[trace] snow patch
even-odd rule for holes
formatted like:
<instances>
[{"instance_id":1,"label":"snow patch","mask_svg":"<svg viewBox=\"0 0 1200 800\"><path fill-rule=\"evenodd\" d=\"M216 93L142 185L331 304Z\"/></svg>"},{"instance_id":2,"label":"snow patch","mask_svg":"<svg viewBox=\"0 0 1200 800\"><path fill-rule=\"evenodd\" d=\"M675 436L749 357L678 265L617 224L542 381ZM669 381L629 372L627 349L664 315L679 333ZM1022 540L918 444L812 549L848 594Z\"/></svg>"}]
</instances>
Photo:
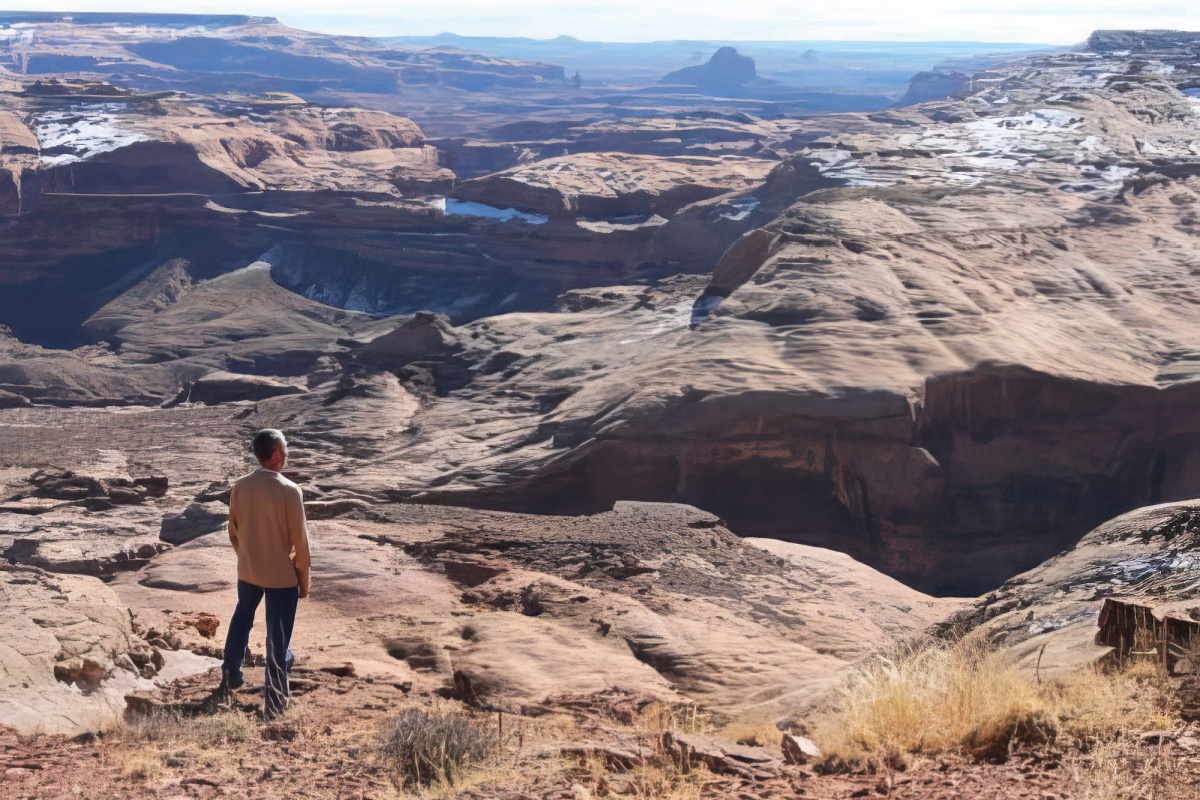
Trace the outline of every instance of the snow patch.
<instances>
[{"instance_id":1,"label":"snow patch","mask_svg":"<svg viewBox=\"0 0 1200 800\"><path fill-rule=\"evenodd\" d=\"M126 108L121 103L75 105L71 109L46 112L34 118L30 126L43 152L41 162L51 165L60 165L82 161L99 153L110 152L137 142L148 141L149 136L121 127L118 114ZM55 151L48 154L44 151Z\"/></svg>"},{"instance_id":2,"label":"snow patch","mask_svg":"<svg viewBox=\"0 0 1200 800\"><path fill-rule=\"evenodd\" d=\"M442 197L434 199L430 204L444 214L452 216L466 216L487 218L505 221L516 219L532 224L539 225L549 221L548 216L521 212L513 208L502 209L475 202L465 201Z\"/></svg>"},{"instance_id":3,"label":"snow patch","mask_svg":"<svg viewBox=\"0 0 1200 800\"><path fill-rule=\"evenodd\" d=\"M746 218L762 204L757 198L751 197L747 197L737 201L732 201L722 206L723 213L720 214L720 218L735 221L740 221Z\"/></svg>"}]
</instances>

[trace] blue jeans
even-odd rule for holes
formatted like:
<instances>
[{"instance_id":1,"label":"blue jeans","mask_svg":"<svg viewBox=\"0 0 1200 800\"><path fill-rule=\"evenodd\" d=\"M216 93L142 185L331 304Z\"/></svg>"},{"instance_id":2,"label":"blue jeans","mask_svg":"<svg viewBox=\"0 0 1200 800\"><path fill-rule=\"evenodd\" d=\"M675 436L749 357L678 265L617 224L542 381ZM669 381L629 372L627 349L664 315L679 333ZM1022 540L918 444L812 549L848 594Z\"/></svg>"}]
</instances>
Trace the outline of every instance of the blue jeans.
<instances>
[{"instance_id":1,"label":"blue jeans","mask_svg":"<svg viewBox=\"0 0 1200 800\"><path fill-rule=\"evenodd\" d=\"M290 696L288 677L294 659L289 649L298 601L298 587L267 589L238 580L238 602L229 626L225 645L223 669L228 683L238 686L242 680L242 667L255 614L264 593L266 597L266 662L264 684L264 715L271 716L282 713L287 707Z\"/></svg>"}]
</instances>

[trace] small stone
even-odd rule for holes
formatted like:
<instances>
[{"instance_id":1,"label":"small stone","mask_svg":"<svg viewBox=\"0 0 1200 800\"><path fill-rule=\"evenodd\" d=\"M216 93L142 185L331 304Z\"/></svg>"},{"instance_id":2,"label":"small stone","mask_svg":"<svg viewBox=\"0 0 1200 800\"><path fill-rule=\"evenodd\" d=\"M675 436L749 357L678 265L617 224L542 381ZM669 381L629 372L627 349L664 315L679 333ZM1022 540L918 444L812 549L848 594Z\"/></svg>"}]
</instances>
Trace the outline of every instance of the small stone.
<instances>
[{"instance_id":1,"label":"small stone","mask_svg":"<svg viewBox=\"0 0 1200 800\"><path fill-rule=\"evenodd\" d=\"M811 740L795 734L784 732L782 736L781 745L783 751L785 763L798 765L802 765L823 758L820 749Z\"/></svg>"}]
</instances>

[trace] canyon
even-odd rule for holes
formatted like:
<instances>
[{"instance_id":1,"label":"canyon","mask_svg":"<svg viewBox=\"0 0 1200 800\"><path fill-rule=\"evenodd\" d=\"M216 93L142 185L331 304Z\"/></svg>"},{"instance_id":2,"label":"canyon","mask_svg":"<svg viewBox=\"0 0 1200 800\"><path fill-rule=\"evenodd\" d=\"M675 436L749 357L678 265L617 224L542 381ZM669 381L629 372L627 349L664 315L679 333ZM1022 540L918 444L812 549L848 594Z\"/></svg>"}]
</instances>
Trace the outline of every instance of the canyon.
<instances>
[{"instance_id":1,"label":"canyon","mask_svg":"<svg viewBox=\"0 0 1200 800\"><path fill-rule=\"evenodd\" d=\"M125 698L209 670L219 649L196 621L232 606L232 554L223 539L229 481L252 468L244 444L263 426L286 431L317 548L307 664L316 671L352 661L361 676L494 709L520 709L617 686L735 718L751 711L780 719L820 697L862 655L951 619L989 632L1027 660L1049 641L1050 667L1086 661L1107 558L1145 559L1161 522L1200 493L1198 394L1200 67L1191 62L1197 35L1097 31L1086 45L924 70L885 104L866 90L851 99L867 106L831 112L730 46L632 85L578 86L561 66L435 44L320 35L254 17L29 14L0 14L0 596L27 648L0 642L0 724L75 735L121 715Z\"/></svg>"},{"instance_id":2,"label":"canyon","mask_svg":"<svg viewBox=\"0 0 1200 800\"><path fill-rule=\"evenodd\" d=\"M619 500L686 502L722 516L734 532L838 549L928 592L975 595L1056 554L1103 520L1143 504L1193 497L1200 479L1192 462L1192 291L1194 70L1170 43L1137 55L1107 48L1029 56L938 86L957 95L881 112L763 116L702 111L647 117L537 119L483 120L481 138L439 139L385 107L319 105L294 85L321 58L340 64L315 94L365 101L362 72L432 61L422 49L407 56L250 19L196 36L99 24L38 23L37 38L11 51L4 153L6 180L1 315L10 331L0 385L10 403L113 407L193 399L262 400L229 387L205 396L214 371L296 388L301 406L390 381L417 406L408 431L385 441L342 479L372 497L538 513L597 513ZM25 78L77 31L111 63L103 78ZM225 48L256 50L240 58L275 94L220 93L225 68L198 71ZM568 86L548 67L463 57L446 68ZM745 58L731 50L703 69L749 81ZM395 67L393 85L431 87Z\"/></svg>"}]
</instances>

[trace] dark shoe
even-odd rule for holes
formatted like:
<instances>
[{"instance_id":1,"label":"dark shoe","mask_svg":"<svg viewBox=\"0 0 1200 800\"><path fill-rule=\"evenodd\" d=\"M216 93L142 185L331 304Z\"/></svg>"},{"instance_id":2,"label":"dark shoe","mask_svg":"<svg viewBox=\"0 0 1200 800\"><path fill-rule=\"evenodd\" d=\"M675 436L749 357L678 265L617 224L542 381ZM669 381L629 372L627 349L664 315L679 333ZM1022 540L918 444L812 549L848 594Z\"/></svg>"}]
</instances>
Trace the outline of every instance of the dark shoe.
<instances>
[{"instance_id":1,"label":"dark shoe","mask_svg":"<svg viewBox=\"0 0 1200 800\"><path fill-rule=\"evenodd\" d=\"M262 719L266 722L273 722L283 717L285 711L275 711L269 710L264 707L260 707L259 712Z\"/></svg>"},{"instance_id":2,"label":"dark shoe","mask_svg":"<svg viewBox=\"0 0 1200 800\"><path fill-rule=\"evenodd\" d=\"M239 674L232 674L223 670L221 682L216 692L216 696L219 702L223 702L232 699L235 691L244 685L244 677Z\"/></svg>"}]
</instances>

